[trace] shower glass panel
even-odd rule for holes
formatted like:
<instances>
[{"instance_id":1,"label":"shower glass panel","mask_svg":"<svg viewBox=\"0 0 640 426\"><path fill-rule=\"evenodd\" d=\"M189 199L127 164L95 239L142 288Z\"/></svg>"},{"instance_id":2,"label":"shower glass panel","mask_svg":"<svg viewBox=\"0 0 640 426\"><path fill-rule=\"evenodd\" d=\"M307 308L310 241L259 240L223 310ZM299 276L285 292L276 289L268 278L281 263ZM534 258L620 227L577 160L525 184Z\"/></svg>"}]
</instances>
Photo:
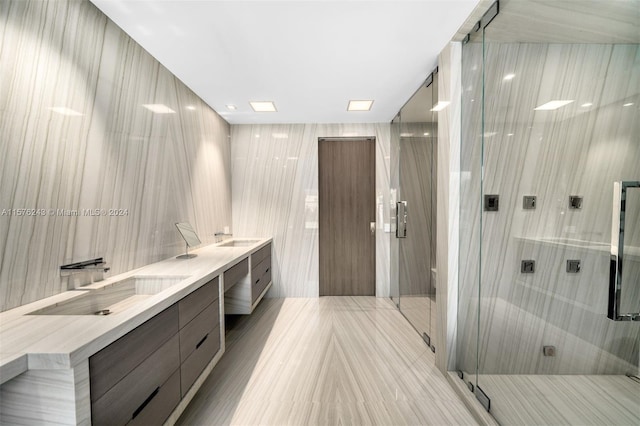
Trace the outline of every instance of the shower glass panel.
<instances>
[{"instance_id":1,"label":"shower glass panel","mask_svg":"<svg viewBox=\"0 0 640 426\"><path fill-rule=\"evenodd\" d=\"M430 340L434 336L435 324L435 239L436 160L437 156L436 145L437 125L435 121L436 115L433 110L436 86L433 82L437 79L432 76L420 88L400 111L399 156L399 189L397 202L399 230L402 235L398 235L398 263L399 307L403 314L425 340L434 348L434 343ZM403 229L406 217L406 233Z\"/></svg>"},{"instance_id":2,"label":"shower glass panel","mask_svg":"<svg viewBox=\"0 0 640 426\"><path fill-rule=\"evenodd\" d=\"M390 159L390 203L391 215L394 219L397 216L396 211L399 189L399 151L400 129L400 114L398 113L391 122L390 129L391 152ZM396 237L396 225L395 220L391 220L390 247L390 295L392 300L399 309L399 298L400 294L399 283L399 241Z\"/></svg>"},{"instance_id":3,"label":"shower glass panel","mask_svg":"<svg viewBox=\"0 0 640 426\"><path fill-rule=\"evenodd\" d=\"M608 318L612 248L612 238L620 227L615 217L614 182L640 181L640 20L638 2L502 1L500 13L487 27L481 28L463 48L463 116L462 161L458 364L477 395L500 424L640 424L640 321L615 321ZM620 278L620 312L637 312L640 304L640 188L629 187L625 204L624 244ZM529 18L544 14L544 23Z\"/></svg>"},{"instance_id":4,"label":"shower glass panel","mask_svg":"<svg viewBox=\"0 0 640 426\"><path fill-rule=\"evenodd\" d=\"M623 252L618 251L616 260L619 264L610 266L617 272L617 276L610 273L610 285L613 284L618 293L609 295L610 304L616 303L617 315L623 320L635 320L640 321L640 196L640 181L633 182L621 182L616 185L616 189L622 187L620 192L623 197L619 209L614 209L614 217L612 217L612 252L619 248L619 241L622 236Z\"/></svg>"}]
</instances>

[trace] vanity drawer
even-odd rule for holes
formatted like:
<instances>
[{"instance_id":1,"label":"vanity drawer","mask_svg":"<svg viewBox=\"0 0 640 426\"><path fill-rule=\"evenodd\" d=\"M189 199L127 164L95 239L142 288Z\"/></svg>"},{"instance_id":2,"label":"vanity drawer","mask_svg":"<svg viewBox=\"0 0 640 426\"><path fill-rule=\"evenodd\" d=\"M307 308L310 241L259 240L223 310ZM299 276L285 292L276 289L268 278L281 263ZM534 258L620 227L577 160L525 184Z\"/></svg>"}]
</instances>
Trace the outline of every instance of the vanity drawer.
<instances>
[{"instance_id":1,"label":"vanity drawer","mask_svg":"<svg viewBox=\"0 0 640 426\"><path fill-rule=\"evenodd\" d=\"M90 392L91 400L95 401L102 397L106 392L119 382L130 372L178 332L178 308L175 304L168 308L136 328L89 358L90 384Z\"/></svg>"},{"instance_id":2,"label":"vanity drawer","mask_svg":"<svg viewBox=\"0 0 640 426\"><path fill-rule=\"evenodd\" d=\"M230 268L224 272L224 286L225 292L248 274L248 258L245 259Z\"/></svg>"},{"instance_id":3,"label":"vanity drawer","mask_svg":"<svg viewBox=\"0 0 640 426\"><path fill-rule=\"evenodd\" d=\"M134 413L135 415L127 425L161 425L169 416L181 400L180 385L180 371L178 368L164 384L152 392L142 406Z\"/></svg>"},{"instance_id":4,"label":"vanity drawer","mask_svg":"<svg viewBox=\"0 0 640 426\"><path fill-rule=\"evenodd\" d=\"M131 420L136 412L147 402L155 392L157 397L160 392L155 390L162 387L179 367L180 363L179 340L177 333L172 338L134 369L100 398L93 403L91 407L93 426L105 424L116 425L125 424ZM166 389L162 391L171 392ZM175 408L171 407L170 412Z\"/></svg>"},{"instance_id":5,"label":"vanity drawer","mask_svg":"<svg viewBox=\"0 0 640 426\"><path fill-rule=\"evenodd\" d=\"M178 302L179 314L179 327L182 328L192 320L207 306L219 298L219 279L218 276L182 299Z\"/></svg>"},{"instance_id":6,"label":"vanity drawer","mask_svg":"<svg viewBox=\"0 0 640 426\"><path fill-rule=\"evenodd\" d=\"M266 257L271 255L271 243L270 243L255 252L251 255L252 261L252 269Z\"/></svg>"},{"instance_id":7,"label":"vanity drawer","mask_svg":"<svg viewBox=\"0 0 640 426\"><path fill-rule=\"evenodd\" d=\"M263 290L264 290L271 280L271 271L270 269L259 278L253 279L252 292L252 304L259 297Z\"/></svg>"},{"instance_id":8,"label":"vanity drawer","mask_svg":"<svg viewBox=\"0 0 640 426\"><path fill-rule=\"evenodd\" d=\"M183 397L188 391L199 376L220 349L220 327L218 324L213 331L209 333L207 337L191 354L181 365L181 392Z\"/></svg>"},{"instance_id":9,"label":"vanity drawer","mask_svg":"<svg viewBox=\"0 0 640 426\"><path fill-rule=\"evenodd\" d=\"M263 259L260 263L254 266L252 270L252 277L256 278L259 277L263 276L266 272L270 270L271 266L271 256L267 256L267 257Z\"/></svg>"},{"instance_id":10,"label":"vanity drawer","mask_svg":"<svg viewBox=\"0 0 640 426\"><path fill-rule=\"evenodd\" d=\"M210 335L212 331L219 323L219 303L212 303L207 307L194 319L179 331L180 337L180 356L181 362L184 362L190 354L194 351L203 343L203 339L212 337Z\"/></svg>"}]
</instances>

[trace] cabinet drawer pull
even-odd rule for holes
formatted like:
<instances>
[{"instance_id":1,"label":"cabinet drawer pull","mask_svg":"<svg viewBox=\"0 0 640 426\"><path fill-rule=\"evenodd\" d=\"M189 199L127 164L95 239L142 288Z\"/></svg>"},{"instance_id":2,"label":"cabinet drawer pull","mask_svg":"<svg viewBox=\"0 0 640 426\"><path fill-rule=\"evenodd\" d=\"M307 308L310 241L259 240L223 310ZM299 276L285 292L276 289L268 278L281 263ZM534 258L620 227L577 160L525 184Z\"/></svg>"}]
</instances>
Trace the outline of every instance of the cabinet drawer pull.
<instances>
[{"instance_id":1,"label":"cabinet drawer pull","mask_svg":"<svg viewBox=\"0 0 640 426\"><path fill-rule=\"evenodd\" d=\"M134 412L132 416L132 420L136 418L158 393L159 393L160 387L156 387L156 388L147 398Z\"/></svg>"},{"instance_id":2,"label":"cabinet drawer pull","mask_svg":"<svg viewBox=\"0 0 640 426\"><path fill-rule=\"evenodd\" d=\"M196 349L198 349L205 341L208 337L209 334L207 333L196 345Z\"/></svg>"},{"instance_id":3,"label":"cabinet drawer pull","mask_svg":"<svg viewBox=\"0 0 640 426\"><path fill-rule=\"evenodd\" d=\"M256 284L261 280L259 279L257 279L255 283Z\"/></svg>"}]
</instances>

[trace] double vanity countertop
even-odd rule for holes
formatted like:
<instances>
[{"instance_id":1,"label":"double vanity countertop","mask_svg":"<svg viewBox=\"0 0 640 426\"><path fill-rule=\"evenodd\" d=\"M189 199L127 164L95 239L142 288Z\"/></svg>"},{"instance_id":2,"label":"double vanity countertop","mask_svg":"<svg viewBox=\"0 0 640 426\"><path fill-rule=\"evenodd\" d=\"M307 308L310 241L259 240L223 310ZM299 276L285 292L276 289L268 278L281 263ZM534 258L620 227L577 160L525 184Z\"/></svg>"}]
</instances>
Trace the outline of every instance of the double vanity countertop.
<instances>
[{"instance_id":1,"label":"double vanity countertop","mask_svg":"<svg viewBox=\"0 0 640 426\"><path fill-rule=\"evenodd\" d=\"M240 261L271 242L272 238L234 238L234 241L244 241L246 245L234 246L224 242L203 247L193 251L198 256L188 259L179 259L174 257L114 276L79 289L66 292L0 313L0 384L5 382L30 369L70 369L76 365L178 301ZM156 294L146 296L120 312L115 312L110 315L35 315L31 313L59 304L67 303L92 291L101 291L111 285L133 277L154 278L162 279L180 277L179 281Z\"/></svg>"}]
</instances>

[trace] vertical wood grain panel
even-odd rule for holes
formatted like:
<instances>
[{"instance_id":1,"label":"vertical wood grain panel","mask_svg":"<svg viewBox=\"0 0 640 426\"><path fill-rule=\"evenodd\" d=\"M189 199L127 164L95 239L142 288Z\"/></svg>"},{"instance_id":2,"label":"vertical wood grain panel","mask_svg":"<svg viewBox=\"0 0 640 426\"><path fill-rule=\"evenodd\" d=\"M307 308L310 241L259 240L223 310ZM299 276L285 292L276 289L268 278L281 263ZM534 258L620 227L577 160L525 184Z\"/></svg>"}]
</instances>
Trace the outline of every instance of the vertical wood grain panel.
<instances>
[{"instance_id":1,"label":"vertical wood grain panel","mask_svg":"<svg viewBox=\"0 0 640 426\"><path fill-rule=\"evenodd\" d=\"M358 139L338 138L338 139L319 139L319 260L320 296L333 295L375 295L375 235L371 234L370 223L375 221L375 140L371 138Z\"/></svg>"}]
</instances>

